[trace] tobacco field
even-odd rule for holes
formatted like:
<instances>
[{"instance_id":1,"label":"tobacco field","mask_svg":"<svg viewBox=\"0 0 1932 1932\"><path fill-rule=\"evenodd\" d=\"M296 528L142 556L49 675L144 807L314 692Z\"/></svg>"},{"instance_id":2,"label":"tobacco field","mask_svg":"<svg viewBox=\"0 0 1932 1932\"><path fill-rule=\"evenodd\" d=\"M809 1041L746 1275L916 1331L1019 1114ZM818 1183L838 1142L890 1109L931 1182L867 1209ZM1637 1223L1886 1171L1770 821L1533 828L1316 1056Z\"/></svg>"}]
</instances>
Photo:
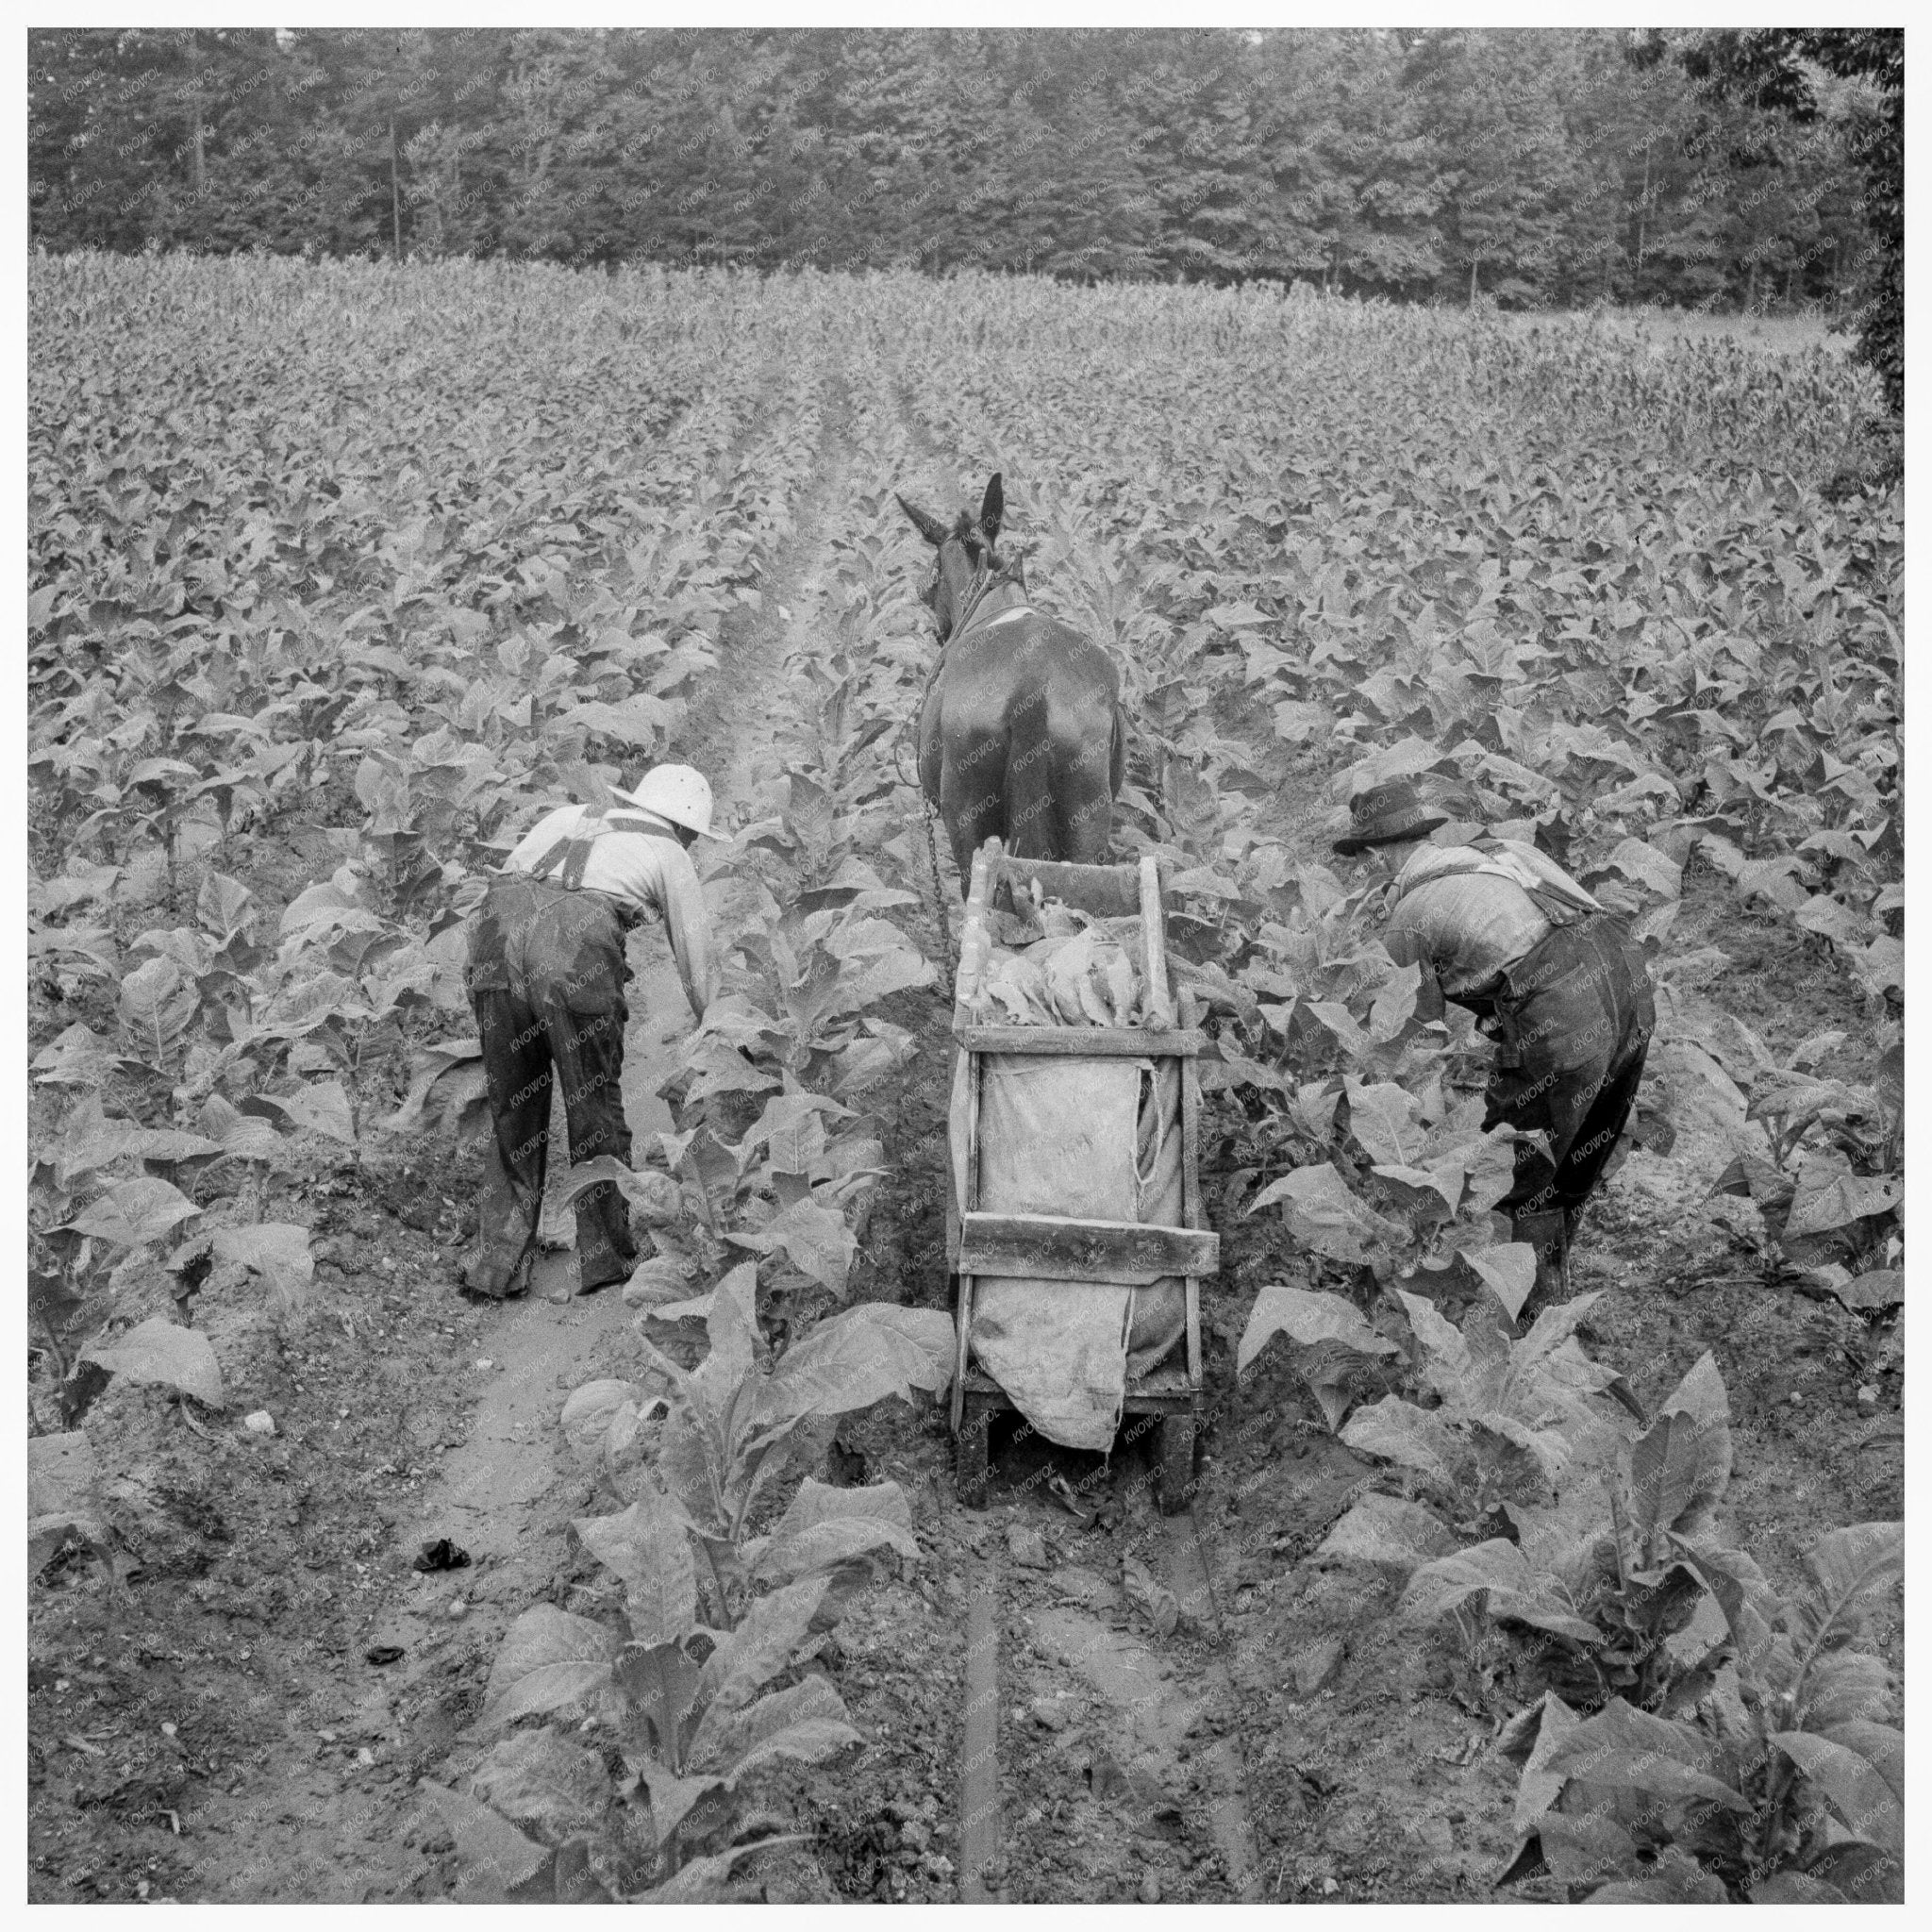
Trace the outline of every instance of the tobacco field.
<instances>
[{"instance_id":1,"label":"tobacco field","mask_svg":"<svg viewBox=\"0 0 1932 1932\"><path fill-rule=\"evenodd\" d=\"M1814 1900L1899 1896L1903 1850L1903 493L1837 489L1879 397L1841 348L1591 316L1515 317L1176 287L1073 289L1046 281L75 256L30 264L28 719L29 1889L35 1900ZM1114 653L1132 730L1115 856L1160 855L1178 975L1209 1011L1201 1163L1224 1266L1202 1298L1209 1412L1192 1511L1158 1515L1145 1441L1101 1459L1000 1436L988 1509L953 1491L943 1215L956 875L929 857L909 740L935 648L918 590L928 553L892 492L952 514L1000 472L1032 599ZM637 1168L618 1173L649 1257L625 1288L572 1299L566 1255L517 1303L459 1294L486 1122L462 931L494 865L540 812L670 758L708 772L730 839L697 852L725 960L723 994L695 1033L658 927L635 933L625 1091ZM1329 843L1352 784L1421 775L1458 818L1537 839L1642 940L1659 1015L1637 1114L1575 1241L1568 1303L1526 1311L1533 1265L1498 1214L1511 1152L1480 1126L1487 1048L1461 1009L1425 1022ZM961 1868L967 1607L992 1593L1000 1853ZM545 1230L571 1238L560 1158Z\"/></svg>"}]
</instances>

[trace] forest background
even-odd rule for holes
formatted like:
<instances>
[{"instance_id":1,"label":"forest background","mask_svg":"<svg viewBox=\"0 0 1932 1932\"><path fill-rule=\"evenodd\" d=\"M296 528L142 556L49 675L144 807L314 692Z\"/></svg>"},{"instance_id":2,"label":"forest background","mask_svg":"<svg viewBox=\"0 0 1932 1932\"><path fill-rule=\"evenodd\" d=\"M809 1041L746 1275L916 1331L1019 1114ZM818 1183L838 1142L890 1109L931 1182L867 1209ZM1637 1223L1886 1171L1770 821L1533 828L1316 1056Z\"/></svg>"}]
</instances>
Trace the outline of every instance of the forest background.
<instances>
[{"instance_id":1,"label":"forest background","mask_svg":"<svg viewBox=\"0 0 1932 1932\"><path fill-rule=\"evenodd\" d=\"M1351 296L1492 298L1506 308L1634 302L1687 307L1856 306L1884 272L1871 163L1901 100L1902 37L1867 31L1685 36L1617 30L36 30L29 35L30 236L42 247L492 257L782 268L968 267L1079 279L1305 280Z\"/></svg>"}]
</instances>

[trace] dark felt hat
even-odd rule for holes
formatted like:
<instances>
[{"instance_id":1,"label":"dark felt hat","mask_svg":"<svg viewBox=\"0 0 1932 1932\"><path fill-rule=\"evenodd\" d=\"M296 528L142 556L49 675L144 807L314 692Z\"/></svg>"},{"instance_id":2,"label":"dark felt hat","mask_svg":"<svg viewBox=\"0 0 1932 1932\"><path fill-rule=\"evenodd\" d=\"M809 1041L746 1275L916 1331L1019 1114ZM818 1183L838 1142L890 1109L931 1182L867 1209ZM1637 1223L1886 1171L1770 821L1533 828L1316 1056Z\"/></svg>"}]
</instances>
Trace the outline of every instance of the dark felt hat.
<instances>
[{"instance_id":1,"label":"dark felt hat","mask_svg":"<svg viewBox=\"0 0 1932 1932\"><path fill-rule=\"evenodd\" d=\"M1351 830L1333 843L1338 854L1352 855L1374 845L1424 838L1449 821L1446 814L1426 809L1413 782L1398 778L1368 788L1351 801Z\"/></svg>"}]
</instances>

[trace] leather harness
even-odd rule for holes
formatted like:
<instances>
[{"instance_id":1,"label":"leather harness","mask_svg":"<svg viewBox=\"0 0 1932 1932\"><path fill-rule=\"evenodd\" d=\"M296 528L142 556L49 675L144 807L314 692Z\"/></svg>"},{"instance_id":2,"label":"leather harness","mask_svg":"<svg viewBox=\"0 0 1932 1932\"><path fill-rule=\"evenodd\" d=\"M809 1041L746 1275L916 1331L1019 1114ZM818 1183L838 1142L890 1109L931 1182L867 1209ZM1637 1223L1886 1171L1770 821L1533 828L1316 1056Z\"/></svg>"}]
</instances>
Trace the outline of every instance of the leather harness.
<instances>
[{"instance_id":1,"label":"leather harness","mask_svg":"<svg viewBox=\"0 0 1932 1932\"><path fill-rule=\"evenodd\" d=\"M955 614L952 625L941 641L941 654L969 630L983 623L996 622L1001 618L1032 611L1032 607L1024 602L984 621L977 616L978 608L992 591L1009 585L1017 585L1024 594L1024 575L1018 566L994 568L982 563L977 569Z\"/></svg>"},{"instance_id":2,"label":"leather harness","mask_svg":"<svg viewBox=\"0 0 1932 1932\"><path fill-rule=\"evenodd\" d=\"M1007 619L1039 614L1036 608L1024 602L984 618L978 614L978 607L991 591L1008 584L1019 584L1024 592L1024 585L1018 572L997 574L982 566L970 585L951 628L940 640L940 646L922 691L921 706L944 669L946 652L969 631L988 627ZM933 809L927 801L928 815Z\"/></svg>"}]
</instances>

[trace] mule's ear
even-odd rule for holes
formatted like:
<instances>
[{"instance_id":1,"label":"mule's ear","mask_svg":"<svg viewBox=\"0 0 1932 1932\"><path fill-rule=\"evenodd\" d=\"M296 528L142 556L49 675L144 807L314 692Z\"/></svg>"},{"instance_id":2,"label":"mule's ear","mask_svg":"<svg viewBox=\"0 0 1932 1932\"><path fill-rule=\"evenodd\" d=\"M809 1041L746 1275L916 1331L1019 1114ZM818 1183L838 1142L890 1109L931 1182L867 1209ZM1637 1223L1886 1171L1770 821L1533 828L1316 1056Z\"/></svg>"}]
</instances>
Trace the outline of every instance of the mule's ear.
<instances>
[{"instance_id":1,"label":"mule's ear","mask_svg":"<svg viewBox=\"0 0 1932 1932\"><path fill-rule=\"evenodd\" d=\"M995 473L989 483L978 517L979 525L990 544L996 546L1003 516L1004 505L1001 473Z\"/></svg>"},{"instance_id":2,"label":"mule's ear","mask_svg":"<svg viewBox=\"0 0 1932 1932\"><path fill-rule=\"evenodd\" d=\"M907 516L924 538L935 546L942 544L949 533L947 526L939 519L916 507L895 492L895 499Z\"/></svg>"}]
</instances>

